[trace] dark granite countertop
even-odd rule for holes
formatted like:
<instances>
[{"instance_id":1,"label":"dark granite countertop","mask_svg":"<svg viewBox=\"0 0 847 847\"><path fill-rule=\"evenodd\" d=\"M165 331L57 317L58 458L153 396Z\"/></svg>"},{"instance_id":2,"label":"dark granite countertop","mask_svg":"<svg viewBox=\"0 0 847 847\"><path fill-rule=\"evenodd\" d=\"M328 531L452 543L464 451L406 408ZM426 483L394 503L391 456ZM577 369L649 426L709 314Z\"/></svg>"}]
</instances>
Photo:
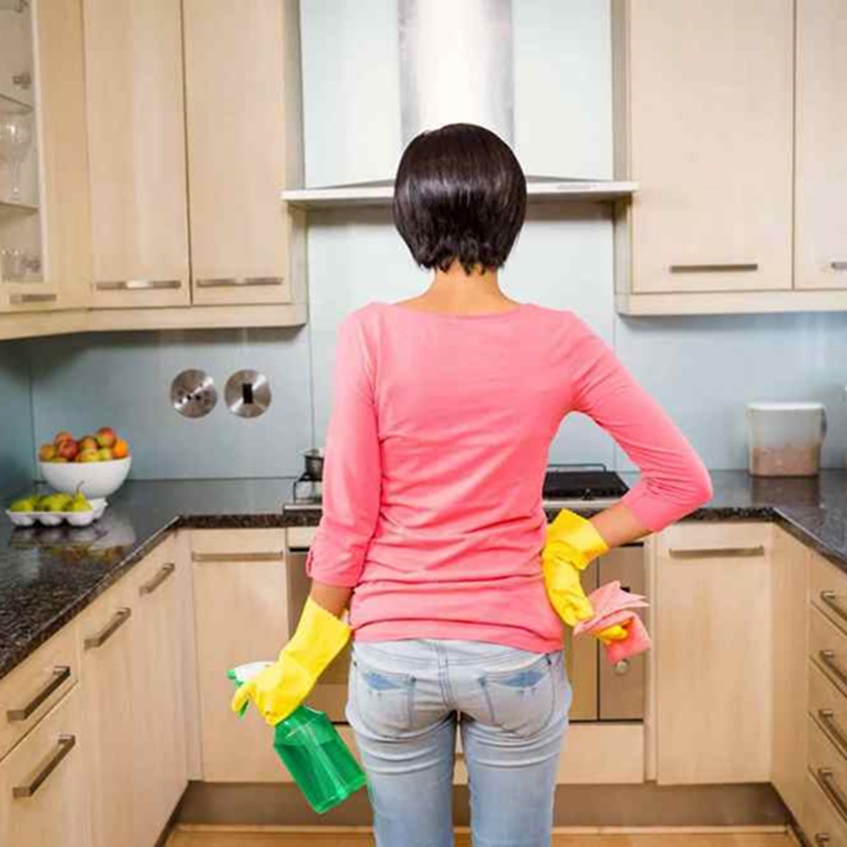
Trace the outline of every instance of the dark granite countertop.
<instances>
[{"instance_id":1,"label":"dark granite countertop","mask_svg":"<svg viewBox=\"0 0 847 847\"><path fill-rule=\"evenodd\" d=\"M294 477L262 479L129 482L112 497L105 516L89 528L13 529L4 516L0 516L0 678L15 666L146 555L174 528L250 528L317 524L318 513L281 514L281 503L290 498ZM685 520L773 520L847 572L847 471L825 469L817 479L758 479L740 471L713 471L714 500ZM639 478L635 473L620 474L630 486ZM586 507L581 513L589 516L596 511Z\"/></svg>"}]
</instances>

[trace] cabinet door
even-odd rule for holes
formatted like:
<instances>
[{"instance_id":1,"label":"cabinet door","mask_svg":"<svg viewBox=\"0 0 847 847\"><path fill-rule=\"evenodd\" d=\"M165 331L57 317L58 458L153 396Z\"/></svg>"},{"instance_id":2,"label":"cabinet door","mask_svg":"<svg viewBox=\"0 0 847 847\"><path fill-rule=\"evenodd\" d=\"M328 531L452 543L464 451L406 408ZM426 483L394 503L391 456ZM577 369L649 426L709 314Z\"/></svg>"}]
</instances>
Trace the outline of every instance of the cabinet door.
<instances>
[{"instance_id":1,"label":"cabinet door","mask_svg":"<svg viewBox=\"0 0 847 847\"><path fill-rule=\"evenodd\" d=\"M797 817L802 807L806 769L806 735L804 731L807 707L807 688L799 682L805 678L808 649L807 621L808 617L808 586L810 549L774 524L772 558L772 699L773 703L772 782L787 805Z\"/></svg>"},{"instance_id":2,"label":"cabinet door","mask_svg":"<svg viewBox=\"0 0 847 847\"><path fill-rule=\"evenodd\" d=\"M294 59L288 31L297 29L296 15L291 15L292 4L273 0L184 0L187 120L193 300L194 304L245 303L283 303L292 301L289 274L289 221L280 194L285 183L290 127L296 116L286 113L286 99L298 82L289 71Z\"/></svg>"},{"instance_id":3,"label":"cabinet door","mask_svg":"<svg viewBox=\"0 0 847 847\"><path fill-rule=\"evenodd\" d=\"M665 530L657 541L656 598L654 612L656 645L657 779L658 784L766 782L770 780L771 746L771 622L770 525L766 523L699 524L682 522Z\"/></svg>"},{"instance_id":4,"label":"cabinet door","mask_svg":"<svg viewBox=\"0 0 847 847\"><path fill-rule=\"evenodd\" d=\"M39 847L90 847L91 835L88 808L88 783L83 757L87 739L82 730L80 691L77 685L43 719L0 764L0 844Z\"/></svg>"},{"instance_id":5,"label":"cabinet door","mask_svg":"<svg viewBox=\"0 0 847 847\"><path fill-rule=\"evenodd\" d=\"M181 651L181 581L177 577L177 568L188 564L176 561L173 536L157 548L139 565L130 585L134 613L131 668L133 703L132 759L134 764L135 838L138 845L152 845L156 843L187 784L187 763Z\"/></svg>"},{"instance_id":6,"label":"cabinet door","mask_svg":"<svg viewBox=\"0 0 847 847\"><path fill-rule=\"evenodd\" d=\"M94 274L93 304L98 307L163 306L186 305L190 302L186 184L181 14L180 0L84 0L86 82Z\"/></svg>"},{"instance_id":7,"label":"cabinet door","mask_svg":"<svg viewBox=\"0 0 847 847\"><path fill-rule=\"evenodd\" d=\"M96 847L137 844L134 833L137 822L133 813L134 778L136 767L133 761L133 738L135 731L132 708L132 662L135 657L132 642L136 622L132 617L131 597L126 583L117 583L81 615L79 628L82 652L82 688L85 720L87 759L90 782L93 843Z\"/></svg>"},{"instance_id":8,"label":"cabinet door","mask_svg":"<svg viewBox=\"0 0 847 847\"><path fill-rule=\"evenodd\" d=\"M203 780L213 782L285 781L290 779L272 747L273 731L251 707L241 720L229 709L234 686L225 673L229 668L249 662L275 659L287 639L287 607L285 561L282 556L282 530L252 530L192 532L196 633L202 733L202 760Z\"/></svg>"},{"instance_id":9,"label":"cabinet door","mask_svg":"<svg viewBox=\"0 0 847 847\"><path fill-rule=\"evenodd\" d=\"M30 53L33 40L38 48L28 90L32 106L5 100L0 94L0 121L10 117L27 122L32 128L32 143L20 169L20 201L8 203L11 188L10 169L0 167L0 246L6 253L0 266L0 312L46 311L81 308L89 303L91 276L89 199L88 195L83 54L82 11L79 0L54 0L31 7L35 17L30 28L30 7L22 4L22 11L0 10L0 42L8 39L10 21L19 20L13 38L26 41L26 51L21 44L17 54ZM0 77L3 71L4 45L0 43ZM20 63L20 54L11 61Z\"/></svg>"},{"instance_id":10,"label":"cabinet door","mask_svg":"<svg viewBox=\"0 0 847 847\"><path fill-rule=\"evenodd\" d=\"M847 53L844 49L844 40L847 36L847 2L843 0L803 0L797 3L796 68L796 145L795 288L847 288L847 118L843 107L845 82L847 78Z\"/></svg>"},{"instance_id":11,"label":"cabinet door","mask_svg":"<svg viewBox=\"0 0 847 847\"><path fill-rule=\"evenodd\" d=\"M619 13L624 15L627 125L620 136L628 138L628 173L640 186L632 206L631 291L639 293L789 289L791 285L792 185L793 0L630 0L627 7L619 4Z\"/></svg>"}]
</instances>

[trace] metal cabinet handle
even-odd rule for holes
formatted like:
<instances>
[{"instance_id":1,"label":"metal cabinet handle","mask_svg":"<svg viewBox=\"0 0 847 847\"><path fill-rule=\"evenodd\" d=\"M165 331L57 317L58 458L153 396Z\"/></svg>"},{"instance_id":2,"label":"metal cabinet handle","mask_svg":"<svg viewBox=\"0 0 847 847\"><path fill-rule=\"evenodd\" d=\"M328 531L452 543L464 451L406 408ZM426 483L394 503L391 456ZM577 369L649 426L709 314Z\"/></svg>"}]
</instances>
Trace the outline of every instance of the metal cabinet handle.
<instances>
[{"instance_id":1,"label":"metal cabinet handle","mask_svg":"<svg viewBox=\"0 0 847 847\"><path fill-rule=\"evenodd\" d=\"M748 547L707 548L697 549L684 549L670 548L668 552L671 558L684 559L696 559L718 557L753 557L762 556L766 553L763 545Z\"/></svg>"},{"instance_id":2,"label":"metal cabinet handle","mask_svg":"<svg viewBox=\"0 0 847 847\"><path fill-rule=\"evenodd\" d=\"M819 656L822 664L827 668L847 687L847 672L840 668L835 659L835 652L831 650L819 650Z\"/></svg>"},{"instance_id":3,"label":"metal cabinet handle","mask_svg":"<svg viewBox=\"0 0 847 847\"><path fill-rule=\"evenodd\" d=\"M834 742L840 749L843 755L847 756L847 738L834 718L834 711L831 709L818 709L818 715L821 722Z\"/></svg>"},{"instance_id":4,"label":"metal cabinet handle","mask_svg":"<svg viewBox=\"0 0 847 847\"><path fill-rule=\"evenodd\" d=\"M84 638L84 649L96 649L103 645L131 617L131 608L121 608L115 614L108 624L96 635Z\"/></svg>"},{"instance_id":5,"label":"metal cabinet handle","mask_svg":"<svg viewBox=\"0 0 847 847\"><path fill-rule=\"evenodd\" d=\"M52 671L50 679L33 697L24 707L7 710L7 721L12 722L25 721L32 715L34 711L48 699L71 675L71 668L67 666L56 666Z\"/></svg>"},{"instance_id":6,"label":"metal cabinet handle","mask_svg":"<svg viewBox=\"0 0 847 847\"><path fill-rule=\"evenodd\" d=\"M196 563L230 563L253 562L266 562L279 561L284 559L284 554L281 552L213 553L202 553L196 552L192 553L192 561Z\"/></svg>"},{"instance_id":7,"label":"metal cabinet handle","mask_svg":"<svg viewBox=\"0 0 847 847\"><path fill-rule=\"evenodd\" d=\"M53 302L57 300L57 294L53 293L39 293L37 294L22 294L10 296L10 303L17 305L30 303L49 302Z\"/></svg>"},{"instance_id":8,"label":"metal cabinet handle","mask_svg":"<svg viewBox=\"0 0 847 847\"><path fill-rule=\"evenodd\" d=\"M97 290L106 291L158 290L171 289L179 289L182 285L182 281L177 279L161 280L141 279L127 279L129 280L106 281L95 282L94 285Z\"/></svg>"},{"instance_id":9,"label":"metal cabinet handle","mask_svg":"<svg viewBox=\"0 0 847 847\"><path fill-rule=\"evenodd\" d=\"M847 260L835 260L830 262L831 269L836 270L847 270Z\"/></svg>"},{"instance_id":10,"label":"metal cabinet handle","mask_svg":"<svg viewBox=\"0 0 847 847\"><path fill-rule=\"evenodd\" d=\"M30 73L25 71L12 76L12 82L14 86L27 90L31 87L32 81L32 77Z\"/></svg>"},{"instance_id":11,"label":"metal cabinet handle","mask_svg":"<svg viewBox=\"0 0 847 847\"><path fill-rule=\"evenodd\" d=\"M831 842L831 836L827 833L816 833L814 837L815 844L818 847L823 847L823 845L829 845Z\"/></svg>"},{"instance_id":12,"label":"metal cabinet handle","mask_svg":"<svg viewBox=\"0 0 847 847\"><path fill-rule=\"evenodd\" d=\"M629 671L631 667L631 662L627 659L623 659L614 664L613 668L615 675L621 676L626 675Z\"/></svg>"},{"instance_id":13,"label":"metal cabinet handle","mask_svg":"<svg viewBox=\"0 0 847 847\"><path fill-rule=\"evenodd\" d=\"M73 748L77 742L74 735L60 735L56 750L29 784L13 787L13 798L19 799L32 797Z\"/></svg>"},{"instance_id":14,"label":"metal cabinet handle","mask_svg":"<svg viewBox=\"0 0 847 847\"><path fill-rule=\"evenodd\" d=\"M689 273L712 272L749 272L759 270L759 263L705 263L703 264L673 264L669 266L670 273Z\"/></svg>"},{"instance_id":15,"label":"metal cabinet handle","mask_svg":"<svg viewBox=\"0 0 847 847\"><path fill-rule=\"evenodd\" d=\"M175 571L175 563L166 563L152 579L147 583L141 585L139 589L139 594L143 596L151 594L157 590L159 586L165 582Z\"/></svg>"},{"instance_id":16,"label":"metal cabinet handle","mask_svg":"<svg viewBox=\"0 0 847 847\"><path fill-rule=\"evenodd\" d=\"M824 792L832 802L843 821L847 822L847 801L837 784L835 780L833 771L828 768L817 768L817 774L819 783Z\"/></svg>"},{"instance_id":17,"label":"metal cabinet handle","mask_svg":"<svg viewBox=\"0 0 847 847\"><path fill-rule=\"evenodd\" d=\"M837 602L837 595L835 591L831 590L824 590L820 592L820 597L823 603L835 612L837 616L847 623L847 610Z\"/></svg>"},{"instance_id":18,"label":"metal cabinet handle","mask_svg":"<svg viewBox=\"0 0 847 847\"><path fill-rule=\"evenodd\" d=\"M269 277L241 277L219 278L208 278L198 279L194 281L194 285L199 288L215 288L238 287L263 286L274 286L283 284L285 278L278 276L271 276Z\"/></svg>"}]
</instances>

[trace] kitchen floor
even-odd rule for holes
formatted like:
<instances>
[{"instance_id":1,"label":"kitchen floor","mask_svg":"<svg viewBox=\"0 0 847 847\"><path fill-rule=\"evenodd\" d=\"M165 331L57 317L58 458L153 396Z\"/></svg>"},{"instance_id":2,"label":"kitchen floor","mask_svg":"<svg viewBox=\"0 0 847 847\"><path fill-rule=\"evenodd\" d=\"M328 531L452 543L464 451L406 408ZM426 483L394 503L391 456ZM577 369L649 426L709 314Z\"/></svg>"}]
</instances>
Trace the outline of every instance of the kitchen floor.
<instances>
[{"instance_id":1,"label":"kitchen floor","mask_svg":"<svg viewBox=\"0 0 847 847\"><path fill-rule=\"evenodd\" d=\"M289 832L232 827L220 828L178 827L167 840L166 847L300 847L371 847L375 843L369 831L338 830L320 833L307 831ZM792 836L781 832L660 832L644 830L637 833L593 834L561 832L553 837L553 847L797 847L798 843ZM455 847L471 847L470 835L465 831L457 831Z\"/></svg>"}]
</instances>

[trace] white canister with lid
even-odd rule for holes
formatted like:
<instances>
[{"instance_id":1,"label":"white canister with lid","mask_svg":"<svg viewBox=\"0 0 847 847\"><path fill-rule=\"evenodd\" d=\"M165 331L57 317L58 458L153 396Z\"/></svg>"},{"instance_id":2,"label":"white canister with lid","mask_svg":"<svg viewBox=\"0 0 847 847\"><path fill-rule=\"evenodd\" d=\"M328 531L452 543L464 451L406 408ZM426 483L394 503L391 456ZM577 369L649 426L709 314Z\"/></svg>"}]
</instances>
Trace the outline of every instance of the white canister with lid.
<instances>
[{"instance_id":1,"label":"white canister with lid","mask_svg":"<svg viewBox=\"0 0 847 847\"><path fill-rule=\"evenodd\" d=\"M816 476L820 469L820 454L827 427L824 404L816 402L759 402L748 404L746 410L748 429L748 470L752 476Z\"/></svg>"}]
</instances>

